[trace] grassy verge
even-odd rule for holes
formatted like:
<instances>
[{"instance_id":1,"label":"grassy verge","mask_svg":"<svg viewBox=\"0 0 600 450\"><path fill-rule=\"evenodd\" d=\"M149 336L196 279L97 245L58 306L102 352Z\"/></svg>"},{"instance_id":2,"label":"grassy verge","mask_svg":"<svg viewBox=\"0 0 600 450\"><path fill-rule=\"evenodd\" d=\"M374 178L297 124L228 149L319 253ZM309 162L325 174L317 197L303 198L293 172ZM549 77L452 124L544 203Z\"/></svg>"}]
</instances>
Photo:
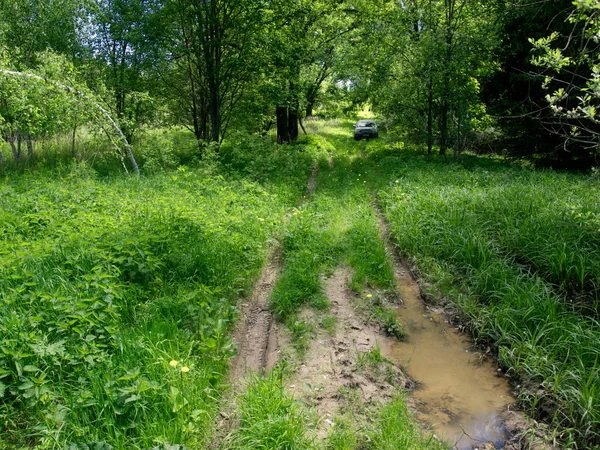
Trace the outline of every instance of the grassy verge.
<instances>
[{"instance_id":1,"label":"grassy verge","mask_svg":"<svg viewBox=\"0 0 600 450\"><path fill-rule=\"evenodd\" d=\"M223 162L209 161L194 168L183 167L133 179L114 174L101 179L85 166L76 165L5 177L0 183L0 448L58 448L70 443L106 442L116 449L148 449L167 442L201 449L209 438L233 347L227 333L237 314L236 301L248 290L261 268L268 243L281 228L283 216L301 197L313 160L312 148L297 146L274 151L272 147L253 140L246 148L267 163L262 170L244 168L245 150L224 149Z\"/></svg>"},{"instance_id":2,"label":"grassy verge","mask_svg":"<svg viewBox=\"0 0 600 450\"><path fill-rule=\"evenodd\" d=\"M598 404L600 388L599 355L600 325L595 318L598 227L595 223L599 207L594 200L600 192L597 181L584 176L534 171L491 158L465 156L460 163L450 163L403 147L379 142L367 144L366 151L367 177L376 190L396 243L403 253L412 258L427 279L434 282L441 293L454 302L462 312L476 338L496 346L502 363L525 382L522 399L534 414L540 414L559 428L564 440L584 446L599 443L600 411Z\"/></svg>"}]
</instances>

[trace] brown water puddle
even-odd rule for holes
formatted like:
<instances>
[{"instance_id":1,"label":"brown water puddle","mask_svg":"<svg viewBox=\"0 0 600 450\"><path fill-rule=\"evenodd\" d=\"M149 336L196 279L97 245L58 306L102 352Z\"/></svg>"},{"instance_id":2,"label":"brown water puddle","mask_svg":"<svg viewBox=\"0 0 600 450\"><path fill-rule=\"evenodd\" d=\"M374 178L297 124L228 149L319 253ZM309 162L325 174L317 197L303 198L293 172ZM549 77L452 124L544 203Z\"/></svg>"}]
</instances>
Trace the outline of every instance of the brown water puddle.
<instances>
[{"instance_id":1,"label":"brown water puddle","mask_svg":"<svg viewBox=\"0 0 600 450\"><path fill-rule=\"evenodd\" d=\"M486 442L494 442L496 448L501 448L510 435L503 422L502 413L514 401L508 381L498 374L491 361L473 348L470 340L451 325L438 313L427 311L420 297L418 285L404 269L396 274L398 290L404 305L398 309L398 314L407 334L407 341L394 343L391 348L385 349L388 358L404 367L406 373L419 384L412 395L416 406L418 419L431 425L437 434L460 450L473 448Z\"/></svg>"}]
</instances>

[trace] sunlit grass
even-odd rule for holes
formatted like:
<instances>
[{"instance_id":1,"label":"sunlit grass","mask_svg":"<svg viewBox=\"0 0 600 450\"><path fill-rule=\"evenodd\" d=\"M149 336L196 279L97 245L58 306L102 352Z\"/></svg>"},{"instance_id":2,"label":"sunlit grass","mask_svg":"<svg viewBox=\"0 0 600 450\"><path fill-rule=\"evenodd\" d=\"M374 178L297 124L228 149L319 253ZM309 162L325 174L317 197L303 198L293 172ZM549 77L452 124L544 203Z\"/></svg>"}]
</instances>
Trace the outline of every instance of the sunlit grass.
<instances>
[{"instance_id":1,"label":"sunlit grass","mask_svg":"<svg viewBox=\"0 0 600 450\"><path fill-rule=\"evenodd\" d=\"M271 306L280 320L285 320L291 326L298 322L294 315L305 305L322 311L328 309L328 302L323 292L323 277L329 276L339 264L345 264L354 270L350 284L351 288L358 293L368 286L390 292L394 287L393 271L383 243L379 236L377 220L361 164L341 150L337 149L332 168L325 160L320 164L316 191L309 200L292 214L283 237L284 270L274 289L271 299ZM393 325L389 319L391 313L383 303L370 304L375 311L374 320L387 330L396 330L395 335L402 334L395 320Z\"/></svg>"},{"instance_id":2,"label":"sunlit grass","mask_svg":"<svg viewBox=\"0 0 600 450\"><path fill-rule=\"evenodd\" d=\"M378 192L378 201L383 208L397 246L440 290L447 300L453 301L462 312L476 340L497 346L501 362L511 369L510 373L527 381L526 386L542 386L545 398L525 392L522 397L537 415L541 403L546 411L553 411L548 419L560 428L565 440L573 438L582 443L596 442L600 428L600 411L597 404L600 385L598 366L600 327L597 321L595 288L600 257L597 247L600 232L594 224L599 210L595 200L600 192L597 181L584 176L535 171L508 164L500 160L467 156L459 163L452 163L395 145L372 143L367 162L369 180Z\"/></svg>"},{"instance_id":3,"label":"sunlit grass","mask_svg":"<svg viewBox=\"0 0 600 450\"><path fill-rule=\"evenodd\" d=\"M312 165L313 149L296 146L281 152L268 151L256 140L245 149L264 162L262 166L245 167L246 154L225 149L226 163L210 160L193 169L182 166L133 179L116 172L102 179L89 166L73 165L6 177L0 185L0 448L62 448L68 443L106 442L116 449L149 449L166 442L202 449L215 432L212 427L230 358L235 350L229 335L232 323L237 319L237 300L248 292L263 265L267 248L283 224L283 217L301 196Z\"/></svg>"}]
</instances>

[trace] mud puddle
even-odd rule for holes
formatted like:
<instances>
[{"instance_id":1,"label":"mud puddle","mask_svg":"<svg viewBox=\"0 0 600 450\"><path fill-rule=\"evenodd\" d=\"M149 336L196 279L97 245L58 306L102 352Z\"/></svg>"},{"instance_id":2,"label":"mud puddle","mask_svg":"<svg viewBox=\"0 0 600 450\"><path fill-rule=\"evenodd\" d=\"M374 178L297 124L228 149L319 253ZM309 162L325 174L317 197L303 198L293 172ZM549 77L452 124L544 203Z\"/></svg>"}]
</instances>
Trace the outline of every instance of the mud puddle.
<instances>
[{"instance_id":1,"label":"mud puddle","mask_svg":"<svg viewBox=\"0 0 600 450\"><path fill-rule=\"evenodd\" d=\"M485 354L473 348L470 339L447 322L441 314L426 309L420 297L418 284L414 281L405 268L400 267L396 272L397 288L404 305L396 310L407 334L406 342L396 342L388 349L389 353L386 357L402 366L407 374L418 384L412 395L418 419L431 425L436 434L460 450L470 449L492 442L496 448L503 448L505 442L511 437L504 423L503 413L515 401L508 383Z\"/></svg>"}]
</instances>

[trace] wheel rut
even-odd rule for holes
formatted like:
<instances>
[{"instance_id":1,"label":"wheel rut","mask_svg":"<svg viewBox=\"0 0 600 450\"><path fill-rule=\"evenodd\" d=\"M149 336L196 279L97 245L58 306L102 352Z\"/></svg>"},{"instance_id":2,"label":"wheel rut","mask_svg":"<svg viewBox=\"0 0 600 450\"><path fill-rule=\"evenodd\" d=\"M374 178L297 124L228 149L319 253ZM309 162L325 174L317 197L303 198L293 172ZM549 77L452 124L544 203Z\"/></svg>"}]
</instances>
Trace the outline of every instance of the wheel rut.
<instances>
[{"instance_id":1,"label":"wheel rut","mask_svg":"<svg viewBox=\"0 0 600 450\"><path fill-rule=\"evenodd\" d=\"M281 251L277 244L273 249L260 277L256 283L251 296L242 305L241 317L233 340L238 344L238 352L231 365L230 376L230 383L234 385L250 373L260 373L265 371L270 356L277 351L276 337L272 335L276 328L268 303L271 292L281 270Z\"/></svg>"},{"instance_id":2,"label":"wheel rut","mask_svg":"<svg viewBox=\"0 0 600 450\"><path fill-rule=\"evenodd\" d=\"M282 269L282 255L280 243L276 238L268 253L267 261L249 297L241 302L240 319L235 330L233 339L237 346L237 353L231 362L228 380L231 389L225 396L221 410L216 418L215 425L217 432L208 447L213 450L221 448L231 430L237 427L238 417L235 408L235 398L244 393L246 381L253 375L264 375L273 369L279 360L279 352L281 347L287 344L287 335L283 334L269 307L269 301L272 290L278 279ZM302 203L304 203L315 191L317 186L318 164L314 161ZM288 221L289 214L283 220Z\"/></svg>"}]
</instances>

